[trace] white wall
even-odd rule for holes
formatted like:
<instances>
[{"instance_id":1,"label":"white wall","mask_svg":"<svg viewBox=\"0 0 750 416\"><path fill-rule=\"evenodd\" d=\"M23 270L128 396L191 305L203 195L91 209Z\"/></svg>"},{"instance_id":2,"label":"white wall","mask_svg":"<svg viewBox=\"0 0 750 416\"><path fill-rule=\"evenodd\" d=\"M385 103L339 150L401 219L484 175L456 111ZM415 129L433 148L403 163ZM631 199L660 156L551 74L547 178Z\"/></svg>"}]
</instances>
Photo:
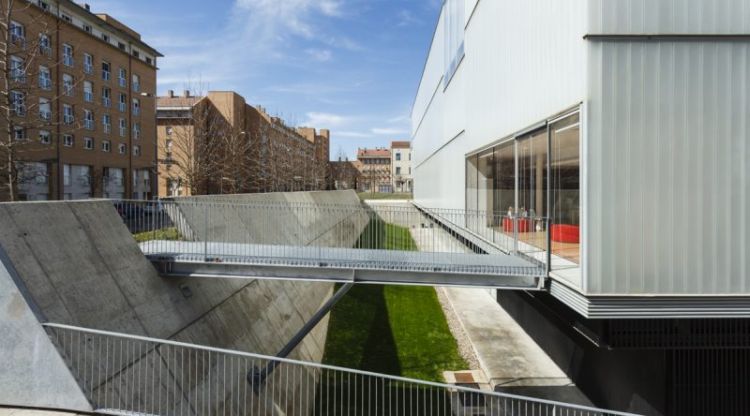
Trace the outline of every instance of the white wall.
<instances>
[{"instance_id":1,"label":"white wall","mask_svg":"<svg viewBox=\"0 0 750 416\"><path fill-rule=\"evenodd\" d=\"M443 73L442 28L438 27L414 110L415 199L426 206L465 208L465 154L581 102L584 98L585 68L585 43L582 39L585 32L586 14L583 2L562 2L555 0L503 1L478 0L473 15L468 11L474 6L472 1L467 1L467 26L465 36L465 59L446 90L435 86L436 73ZM422 103L437 90L429 108ZM420 113L427 108L423 121Z\"/></svg>"}]
</instances>

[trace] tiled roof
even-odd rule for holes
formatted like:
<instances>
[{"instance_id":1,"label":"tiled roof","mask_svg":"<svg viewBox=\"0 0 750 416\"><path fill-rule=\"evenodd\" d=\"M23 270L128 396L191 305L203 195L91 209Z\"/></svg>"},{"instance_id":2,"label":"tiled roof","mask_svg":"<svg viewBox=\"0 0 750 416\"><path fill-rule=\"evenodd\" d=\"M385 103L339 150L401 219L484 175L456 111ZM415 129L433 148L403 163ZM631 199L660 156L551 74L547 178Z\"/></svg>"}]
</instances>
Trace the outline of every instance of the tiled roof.
<instances>
[{"instance_id":1,"label":"tiled roof","mask_svg":"<svg viewBox=\"0 0 750 416\"><path fill-rule=\"evenodd\" d=\"M367 158L391 158L391 153L389 149L381 148L376 148L374 149L358 149L358 153L357 155L358 159Z\"/></svg>"},{"instance_id":2,"label":"tiled roof","mask_svg":"<svg viewBox=\"0 0 750 416\"><path fill-rule=\"evenodd\" d=\"M409 141L393 141L391 144L391 148L410 148L411 146L411 142Z\"/></svg>"},{"instance_id":3,"label":"tiled roof","mask_svg":"<svg viewBox=\"0 0 750 416\"><path fill-rule=\"evenodd\" d=\"M172 97L165 96L163 97L157 97L157 109L161 107L191 107L204 97L197 97L193 96L189 97L184 97L180 96Z\"/></svg>"}]
</instances>

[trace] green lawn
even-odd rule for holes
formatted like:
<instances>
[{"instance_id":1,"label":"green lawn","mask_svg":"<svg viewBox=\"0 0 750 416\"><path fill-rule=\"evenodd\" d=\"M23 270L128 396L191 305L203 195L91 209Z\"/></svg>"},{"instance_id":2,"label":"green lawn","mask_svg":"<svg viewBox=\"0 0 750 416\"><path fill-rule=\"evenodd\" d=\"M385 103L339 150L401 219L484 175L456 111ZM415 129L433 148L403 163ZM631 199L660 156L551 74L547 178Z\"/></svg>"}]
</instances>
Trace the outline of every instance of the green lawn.
<instances>
[{"instance_id":1,"label":"green lawn","mask_svg":"<svg viewBox=\"0 0 750 416\"><path fill-rule=\"evenodd\" d=\"M413 198L413 195L410 193L379 193L363 192L358 194L360 200L386 200L390 199L399 200L409 200Z\"/></svg>"},{"instance_id":2,"label":"green lawn","mask_svg":"<svg viewBox=\"0 0 750 416\"><path fill-rule=\"evenodd\" d=\"M138 243L155 240L163 240L174 241L181 240L182 238L176 228L173 227L169 227L154 231L150 231L134 234L134 238Z\"/></svg>"},{"instance_id":3,"label":"green lawn","mask_svg":"<svg viewBox=\"0 0 750 416\"><path fill-rule=\"evenodd\" d=\"M459 354L455 340L450 332L433 287L364 285L356 285L335 307L331 315L324 359L325 363L345 367L432 381L442 381L442 370L467 370L468 366ZM407 228L373 221L365 231L356 247L417 250Z\"/></svg>"}]
</instances>

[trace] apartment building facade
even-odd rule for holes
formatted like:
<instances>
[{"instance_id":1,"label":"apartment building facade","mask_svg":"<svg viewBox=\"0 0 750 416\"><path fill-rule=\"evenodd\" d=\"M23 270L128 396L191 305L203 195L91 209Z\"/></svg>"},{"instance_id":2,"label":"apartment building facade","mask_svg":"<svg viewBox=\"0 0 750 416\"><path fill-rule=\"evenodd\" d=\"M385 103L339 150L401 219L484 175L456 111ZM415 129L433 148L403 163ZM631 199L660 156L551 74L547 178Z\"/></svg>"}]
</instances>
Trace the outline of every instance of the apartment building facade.
<instances>
[{"instance_id":1,"label":"apartment building facade","mask_svg":"<svg viewBox=\"0 0 750 416\"><path fill-rule=\"evenodd\" d=\"M11 183L17 200L76 199L98 197L147 199L155 195L155 183L151 180L155 173L156 147L155 104L153 95L156 89L157 58L163 56L143 41L139 34L109 15L92 13L88 5L81 5L65 0L41 0L32 2L17 1L11 14L9 45L11 118L0 122L10 125L12 147L16 173ZM4 185L3 199L9 199L8 176L3 174Z\"/></svg>"},{"instance_id":2,"label":"apartment building facade","mask_svg":"<svg viewBox=\"0 0 750 416\"><path fill-rule=\"evenodd\" d=\"M391 158L392 186L393 192L400 193L411 193L413 189L413 182L411 162L411 142L407 141L393 141L391 144Z\"/></svg>"},{"instance_id":3,"label":"apartment building facade","mask_svg":"<svg viewBox=\"0 0 750 416\"><path fill-rule=\"evenodd\" d=\"M393 192L391 157L391 149L384 148L362 148L358 149L357 158L361 174L358 183L359 192L388 193Z\"/></svg>"},{"instance_id":4,"label":"apartment building facade","mask_svg":"<svg viewBox=\"0 0 750 416\"><path fill-rule=\"evenodd\" d=\"M486 220L462 225L502 246L503 236L517 235L521 243L500 249L526 253L549 268L547 295L528 297L499 292L497 297L598 405L648 414L745 414L748 405L747 362L750 356L746 325L750 316L750 271L747 260L750 223L746 220L750 194L750 129L747 122L750 105L750 24L748 0L677 2L669 0L502 1L445 0L412 111L416 203L427 207L454 208L486 213Z\"/></svg>"},{"instance_id":5,"label":"apartment building facade","mask_svg":"<svg viewBox=\"0 0 750 416\"><path fill-rule=\"evenodd\" d=\"M329 170L330 131L306 127L296 128L288 126L282 119L270 115L262 108L249 105L242 96L234 92L213 91L203 96L195 96L185 91L180 97L170 91L167 96L159 97L157 105L158 167L159 196L180 196L201 194L239 193L323 190L327 188Z\"/></svg>"},{"instance_id":6,"label":"apartment building facade","mask_svg":"<svg viewBox=\"0 0 750 416\"><path fill-rule=\"evenodd\" d=\"M330 161L331 181L330 188L336 190L358 190L362 175L362 163L357 160L352 161L346 160Z\"/></svg>"}]
</instances>

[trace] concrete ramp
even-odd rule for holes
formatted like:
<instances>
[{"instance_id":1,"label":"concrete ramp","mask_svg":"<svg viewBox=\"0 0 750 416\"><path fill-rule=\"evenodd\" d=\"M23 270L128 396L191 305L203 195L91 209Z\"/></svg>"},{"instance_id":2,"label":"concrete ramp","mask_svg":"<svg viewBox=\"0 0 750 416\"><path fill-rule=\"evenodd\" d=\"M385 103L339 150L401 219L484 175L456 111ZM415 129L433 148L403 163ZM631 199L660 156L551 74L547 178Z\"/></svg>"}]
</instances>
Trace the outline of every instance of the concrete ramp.
<instances>
[{"instance_id":1,"label":"concrete ramp","mask_svg":"<svg viewBox=\"0 0 750 416\"><path fill-rule=\"evenodd\" d=\"M88 328L181 341L200 345L273 355L291 338L331 295L333 285L308 282L196 279L162 279L143 254L110 201L83 201L0 204L0 245L17 271L21 283L28 288L28 299L40 312L40 320ZM323 320L290 357L318 363L322 359L328 320ZM84 351L90 355L104 354L84 339L55 340L62 356L75 364L73 352ZM142 357L134 353L121 363L123 368L109 368L101 374L108 377L122 377L127 386L127 368ZM44 348L45 337L26 339L31 348ZM96 394L98 386L95 382L84 389L86 396ZM34 331L42 330L28 319L23 325ZM154 400L148 397L127 397L131 400ZM216 409L221 408L221 400L216 400Z\"/></svg>"},{"instance_id":2,"label":"concrete ramp","mask_svg":"<svg viewBox=\"0 0 750 416\"><path fill-rule=\"evenodd\" d=\"M7 259L0 250L0 335L0 350L3 354L0 364L0 404L12 406L29 407L61 408L79 411L91 411L92 409L86 398L67 368L65 363L41 326L11 276L11 271L6 265Z\"/></svg>"}]
</instances>

